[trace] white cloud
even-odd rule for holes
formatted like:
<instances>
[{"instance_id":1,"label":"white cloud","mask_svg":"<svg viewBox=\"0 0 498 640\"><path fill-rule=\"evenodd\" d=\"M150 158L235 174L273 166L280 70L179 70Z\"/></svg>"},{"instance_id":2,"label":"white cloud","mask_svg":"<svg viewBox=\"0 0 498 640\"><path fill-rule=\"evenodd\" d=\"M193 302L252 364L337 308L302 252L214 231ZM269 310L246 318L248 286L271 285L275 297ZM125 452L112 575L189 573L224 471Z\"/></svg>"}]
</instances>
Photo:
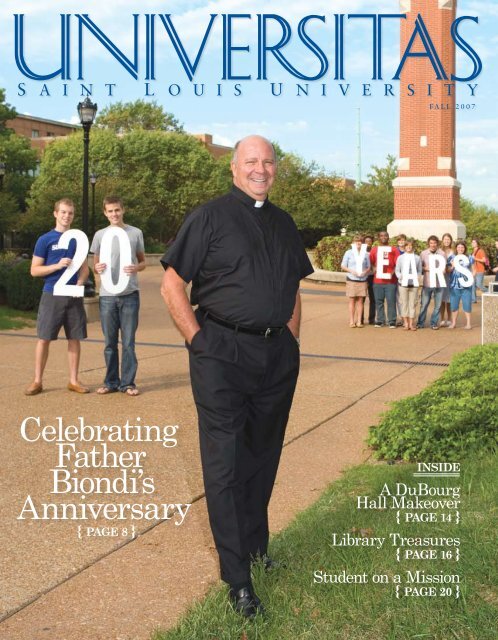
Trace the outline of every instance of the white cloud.
<instances>
[{"instance_id":1,"label":"white cloud","mask_svg":"<svg viewBox=\"0 0 498 640\"><path fill-rule=\"evenodd\" d=\"M190 122L185 124L185 128L192 133L208 132L213 134L213 141L218 144L229 146L233 146L241 138L256 132L273 140L278 140L278 136L282 135L286 136L290 133L298 135L307 133L310 125L306 120L288 121L283 121L276 123L265 120L259 121L237 121L215 122Z\"/></svg>"},{"instance_id":2,"label":"white cloud","mask_svg":"<svg viewBox=\"0 0 498 640\"><path fill-rule=\"evenodd\" d=\"M498 131L498 118L485 118L483 119L471 120L460 122L458 124L458 130L459 134L470 132L476 133L478 132L482 132L482 134L489 134L489 132Z\"/></svg>"},{"instance_id":3,"label":"white cloud","mask_svg":"<svg viewBox=\"0 0 498 640\"><path fill-rule=\"evenodd\" d=\"M481 18L486 17L498 17L498 6L492 2L488 0L475 0L470 2L469 2L465 8L465 15L470 15L477 16Z\"/></svg>"}]
</instances>

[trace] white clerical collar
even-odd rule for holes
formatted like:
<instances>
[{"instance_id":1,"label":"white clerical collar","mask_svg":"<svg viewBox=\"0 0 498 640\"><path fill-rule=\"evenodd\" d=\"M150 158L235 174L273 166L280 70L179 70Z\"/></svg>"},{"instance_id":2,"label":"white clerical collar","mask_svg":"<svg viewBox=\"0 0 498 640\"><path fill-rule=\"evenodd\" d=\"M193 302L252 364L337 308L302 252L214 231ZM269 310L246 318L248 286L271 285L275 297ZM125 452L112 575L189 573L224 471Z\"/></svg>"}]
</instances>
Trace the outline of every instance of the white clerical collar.
<instances>
[{"instance_id":1,"label":"white clerical collar","mask_svg":"<svg viewBox=\"0 0 498 640\"><path fill-rule=\"evenodd\" d=\"M256 200L254 204L254 205L256 208L260 208L264 206L265 201L258 201Z\"/></svg>"}]
</instances>

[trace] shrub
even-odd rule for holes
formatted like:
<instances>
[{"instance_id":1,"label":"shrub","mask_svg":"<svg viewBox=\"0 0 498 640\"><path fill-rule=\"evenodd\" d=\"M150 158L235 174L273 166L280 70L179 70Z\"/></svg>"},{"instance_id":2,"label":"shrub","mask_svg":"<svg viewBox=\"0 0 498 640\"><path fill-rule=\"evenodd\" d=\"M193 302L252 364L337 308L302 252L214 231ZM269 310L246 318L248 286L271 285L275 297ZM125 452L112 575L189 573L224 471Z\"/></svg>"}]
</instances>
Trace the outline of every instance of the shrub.
<instances>
[{"instance_id":1,"label":"shrub","mask_svg":"<svg viewBox=\"0 0 498 640\"><path fill-rule=\"evenodd\" d=\"M43 287L43 278L33 278L30 273L31 262L28 260L24 260L13 266L9 271L6 282L7 304L13 308L21 310L29 310L36 309L40 300Z\"/></svg>"},{"instance_id":2,"label":"shrub","mask_svg":"<svg viewBox=\"0 0 498 640\"><path fill-rule=\"evenodd\" d=\"M347 236L326 236L319 241L315 249L314 255L315 257L315 263L318 268L333 271L341 271L341 264L343 256L346 250L351 247L351 237Z\"/></svg>"},{"instance_id":3,"label":"shrub","mask_svg":"<svg viewBox=\"0 0 498 640\"><path fill-rule=\"evenodd\" d=\"M15 253L11 251L6 251L0 254L0 304L5 304L6 300L6 284L8 279L9 273L12 268L16 263L18 259Z\"/></svg>"},{"instance_id":4,"label":"shrub","mask_svg":"<svg viewBox=\"0 0 498 640\"><path fill-rule=\"evenodd\" d=\"M498 360L498 344L474 347L454 357L447 371L437 380L416 396L396 401L377 427L371 427L367 443L375 449L377 457L410 461L456 461L470 454L481 454L495 450L498 443L498 397L496 391L496 364Z\"/></svg>"},{"instance_id":5,"label":"shrub","mask_svg":"<svg viewBox=\"0 0 498 640\"><path fill-rule=\"evenodd\" d=\"M163 254L166 249L166 243L158 240L154 238L145 238L145 252L155 254Z\"/></svg>"}]
</instances>

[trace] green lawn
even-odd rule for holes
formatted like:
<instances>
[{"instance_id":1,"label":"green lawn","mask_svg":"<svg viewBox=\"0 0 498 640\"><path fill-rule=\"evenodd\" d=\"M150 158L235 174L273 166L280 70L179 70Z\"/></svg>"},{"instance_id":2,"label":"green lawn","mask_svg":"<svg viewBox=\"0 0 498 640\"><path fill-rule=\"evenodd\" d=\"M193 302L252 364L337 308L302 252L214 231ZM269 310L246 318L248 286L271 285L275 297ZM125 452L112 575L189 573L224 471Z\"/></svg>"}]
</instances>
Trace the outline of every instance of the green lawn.
<instances>
[{"instance_id":1,"label":"green lawn","mask_svg":"<svg viewBox=\"0 0 498 640\"><path fill-rule=\"evenodd\" d=\"M498 636L498 588L496 541L496 518L498 506L497 456L481 461L464 461L460 478L426 479L413 478L414 464L380 464L364 465L348 471L342 480L332 484L315 505L304 512L282 533L272 539L271 556L286 563L286 567L265 576L260 567L256 567L254 578L255 590L266 606L267 616L251 622L243 621L227 603L226 588L214 588L205 600L195 605L176 628L167 632L156 632L153 640L293 640L298 638L313 640L496 640ZM461 486L461 522L446 523L441 522L440 511L436 523L396 524L396 510L357 510L356 499L359 495L377 496L386 482L390 488L401 482L411 486L422 481L436 487ZM389 543L389 533L396 532L406 537L460 538L460 547L446 547L453 558L432 560L396 559L396 548ZM447 574L460 575L460 584L435 585L437 596L396 597L393 576L399 574L405 587L407 572L418 570L431 575ZM359 536L388 538L382 549L333 546L332 533L348 533ZM368 584L313 584L314 572L322 570L332 574L367 574ZM387 576L388 584L372 584L372 574ZM460 555L459 560L454 559L457 548ZM454 596L459 586L459 598Z\"/></svg>"},{"instance_id":2,"label":"green lawn","mask_svg":"<svg viewBox=\"0 0 498 640\"><path fill-rule=\"evenodd\" d=\"M28 326L34 326L36 320L37 314L35 311L20 311L0 304L0 330L19 329Z\"/></svg>"}]
</instances>

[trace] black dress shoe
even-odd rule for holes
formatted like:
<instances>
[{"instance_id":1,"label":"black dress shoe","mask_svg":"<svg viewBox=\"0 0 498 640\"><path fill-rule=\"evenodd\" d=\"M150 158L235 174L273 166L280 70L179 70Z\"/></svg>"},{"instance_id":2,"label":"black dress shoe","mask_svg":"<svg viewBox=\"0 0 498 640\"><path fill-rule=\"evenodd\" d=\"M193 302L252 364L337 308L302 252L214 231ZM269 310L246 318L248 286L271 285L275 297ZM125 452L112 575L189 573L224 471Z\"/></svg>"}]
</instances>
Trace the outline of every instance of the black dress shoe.
<instances>
[{"instance_id":1,"label":"black dress shoe","mask_svg":"<svg viewBox=\"0 0 498 640\"><path fill-rule=\"evenodd\" d=\"M230 588L229 597L236 612L247 618L254 618L258 613L262 614L264 613L264 609L259 599L253 591L251 587L245 587L235 592Z\"/></svg>"}]
</instances>

